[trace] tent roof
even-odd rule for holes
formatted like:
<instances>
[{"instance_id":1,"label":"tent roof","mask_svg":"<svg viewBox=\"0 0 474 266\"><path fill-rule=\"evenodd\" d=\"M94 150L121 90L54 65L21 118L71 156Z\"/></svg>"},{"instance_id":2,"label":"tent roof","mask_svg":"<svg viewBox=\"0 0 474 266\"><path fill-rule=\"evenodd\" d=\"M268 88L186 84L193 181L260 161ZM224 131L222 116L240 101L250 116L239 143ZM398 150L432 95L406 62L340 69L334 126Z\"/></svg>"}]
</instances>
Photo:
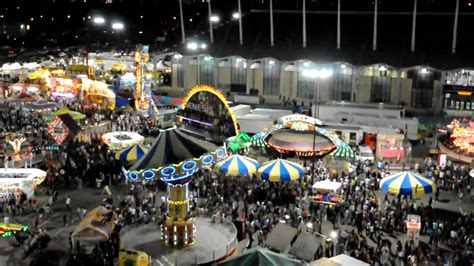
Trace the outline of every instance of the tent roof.
<instances>
[{"instance_id":1,"label":"tent roof","mask_svg":"<svg viewBox=\"0 0 474 266\"><path fill-rule=\"evenodd\" d=\"M239 255L228 259L218 264L221 265L231 266L234 265L244 266L251 265L265 266L280 265L291 266L296 265L302 265L304 264L296 260L291 259L281 254L276 253L264 248L258 247L254 247Z\"/></svg>"},{"instance_id":2,"label":"tent roof","mask_svg":"<svg viewBox=\"0 0 474 266\"><path fill-rule=\"evenodd\" d=\"M205 153L217 150L217 145L196 138L186 134L179 129L175 127L166 130L162 130L147 154L141 158L132 166L130 170L136 170L156 168L169 164L177 164L185 160L198 157Z\"/></svg>"}]
</instances>

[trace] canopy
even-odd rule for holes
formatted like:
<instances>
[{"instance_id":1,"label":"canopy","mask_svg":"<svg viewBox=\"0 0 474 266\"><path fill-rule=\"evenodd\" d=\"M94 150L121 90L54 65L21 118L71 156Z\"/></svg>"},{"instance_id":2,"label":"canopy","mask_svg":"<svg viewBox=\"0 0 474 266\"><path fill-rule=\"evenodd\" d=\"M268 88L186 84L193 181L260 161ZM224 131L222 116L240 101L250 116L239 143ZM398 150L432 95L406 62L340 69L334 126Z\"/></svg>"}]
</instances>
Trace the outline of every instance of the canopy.
<instances>
[{"instance_id":1,"label":"canopy","mask_svg":"<svg viewBox=\"0 0 474 266\"><path fill-rule=\"evenodd\" d=\"M237 135L229 138L228 137L227 142L228 144L231 149L231 150L236 151L241 149L249 145L251 139L246 132L242 132Z\"/></svg>"},{"instance_id":2,"label":"canopy","mask_svg":"<svg viewBox=\"0 0 474 266\"><path fill-rule=\"evenodd\" d=\"M15 101L22 102L34 102L38 100L38 98L37 96L28 94L24 92L21 93L16 96L16 97Z\"/></svg>"},{"instance_id":3,"label":"canopy","mask_svg":"<svg viewBox=\"0 0 474 266\"><path fill-rule=\"evenodd\" d=\"M380 182L380 187L383 191L388 192L392 194L413 195L421 196L428 193L432 193L436 188L434 182L429 179L423 177L411 172L401 172L396 174L390 175L384 178Z\"/></svg>"},{"instance_id":4,"label":"canopy","mask_svg":"<svg viewBox=\"0 0 474 266\"><path fill-rule=\"evenodd\" d=\"M326 180L316 182L313 186L313 189L320 190L326 190L335 191L341 188L342 184L339 182L332 182L332 181L328 179L324 179Z\"/></svg>"},{"instance_id":5,"label":"canopy","mask_svg":"<svg viewBox=\"0 0 474 266\"><path fill-rule=\"evenodd\" d=\"M250 143L251 141L251 146L259 148L262 148L267 147L267 143L265 142L265 138L267 135L267 133L258 133L254 135L251 138Z\"/></svg>"},{"instance_id":6,"label":"canopy","mask_svg":"<svg viewBox=\"0 0 474 266\"><path fill-rule=\"evenodd\" d=\"M115 159L125 161L135 161L139 159L148 152L149 149L145 147L140 144L136 144L118 151L115 154Z\"/></svg>"},{"instance_id":7,"label":"canopy","mask_svg":"<svg viewBox=\"0 0 474 266\"><path fill-rule=\"evenodd\" d=\"M304 170L302 166L296 163L289 161L281 159L276 159L265 164L259 168L257 172L259 177L265 180L272 182L286 182L291 181L298 180L302 178L304 174Z\"/></svg>"},{"instance_id":8,"label":"canopy","mask_svg":"<svg viewBox=\"0 0 474 266\"><path fill-rule=\"evenodd\" d=\"M284 255L276 253L264 248L258 247L254 247L237 256L232 257L222 262L218 263L218 265L231 266L235 265L242 266L269 266L274 265L297 266L304 264L300 262L289 258Z\"/></svg>"},{"instance_id":9,"label":"canopy","mask_svg":"<svg viewBox=\"0 0 474 266\"><path fill-rule=\"evenodd\" d=\"M87 117L83 114L78 112L69 110L67 107L63 107L50 115L46 116L47 121L48 120L52 120L54 117L65 114L69 114L74 120L81 120Z\"/></svg>"},{"instance_id":10,"label":"canopy","mask_svg":"<svg viewBox=\"0 0 474 266\"><path fill-rule=\"evenodd\" d=\"M259 163L254 159L239 155L233 155L220 162L216 165L215 170L221 173L226 175L237 176L250 176L256 173L259 166Z\"/></svg>"},{"instance_id":11,"label":"canopy","mask_svg":"<svg viewBox=\"0 0 474 266\"><path fill-rule=\"evenodd\" d=\"M113 231L115 223L113 219L109 222L103 222L103 216L109 212L104 206L99 206L87 213L85 217L81 220L79 224L72 233L72 237L74 241L99 242L104 241L109 239Z\"/></svg>"},{"instance_id":12,"label":"canopy","mask_svg":"<svg viewBox=\"0 0 474 266\"><path fill-rule=\"evenodd\" d=\"M165 130L161 130L159 135L147 154L138 160L129 170L137 170L157 168L169 164L178 164L187 159L196 158L207 152L215 151L218 147L216 145L196 138L189 135L174 127Z\"/></svg>"},{"instance_id":13,"label":"canopy","mask_svg":"<svg viewBox=\"0 0 474 266\"><path fill-rule=\"evenodd\" d=\"M330 153L335 157L355 158L354 152L350 146L338 138L333 138L335 139L332 139L336 146L336 149Z\"/></svg>"}]
</instances>

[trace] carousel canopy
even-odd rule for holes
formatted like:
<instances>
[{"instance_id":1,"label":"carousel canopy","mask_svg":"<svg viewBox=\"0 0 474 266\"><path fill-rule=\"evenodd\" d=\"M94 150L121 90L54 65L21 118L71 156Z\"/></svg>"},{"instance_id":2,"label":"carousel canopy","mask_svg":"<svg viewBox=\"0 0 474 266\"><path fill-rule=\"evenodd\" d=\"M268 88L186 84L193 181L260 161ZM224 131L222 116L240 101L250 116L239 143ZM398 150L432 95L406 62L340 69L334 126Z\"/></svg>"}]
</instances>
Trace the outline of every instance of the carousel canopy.
<instances>
[{"instance_id":1,"label":"carousel canopy","mask_svg":"<svg viewBox=\"0 0 474 266\"><path fill-rule=\"evenodd\" d=\"M298 180L302 178L304 174L304 170L302 166L296 163L289 161L280 159L276 159L265 164L258 169L257 173L259 177L265 180L272 182L285 182Z\"/></svg>"},{"instance_id":2,"label":"carousel canopy","mask_svg":"<svg viewBox=\"0 0 474 266\"><path fill-rule=\"evenodd\" d=\"M174 127L166 130L162 130L147 154L141 158L132 166L130 170L138 170L156 168L169 164L177 164L185 160L198 157L205 153L217 150L217 146L213 144L196 138L184 133L178 128Z\"/></svg>"},{"instance_id":3,"label":"carousel canopy","mask_svg":"<svg viewBox=\"0 0 474 266\"><path fill-rule=\"evenodd\" d=\"M259 166L259 163L254 159L239 155L233 155L220 162L216 165L215 170L221 173L226 175L237 176L250 176L256 173Z\"/></svg>"},{"instance_id":4,"label":"carousel canopy","mask_svg":"<svg viewBox=\"0 0 474 266\"><path fill-rule=\"evenodd\" d=\"M391 175L384 178L380 181L380 188L384 191L392 194L413 195L421 196L428 193L432 193L436 189L436 185L431 180L410 172L402 172L395 174Z\"/></svg>"},{"instance_id":5,"label":"carousel canopy","mask_svg":"<svg viewBox=\"0 0 474 266\"><path fill-rule=\"evenodd\" d=\"M246 251L240 255L232 257L224 261L219 263L218 265L231 266L235 265L244 266L252 265L253 266L282 265L291 266L298 266L304 264L296 260L291 259L281 254L276 253L264 248L259 247L255 247Z\"/></svg>"},{"instance_id":6,"label":"carousel canopy","mask_svg":"<svg viewBox=\"0 0 474 266\"><path fill-rule=\"evenodd\" d=\"M148 152L149 149L145 147L140 144L136 144L118 151L115 154L115 159L123 161L135 161L139 159Z\"/></svg>"}]
</instances>

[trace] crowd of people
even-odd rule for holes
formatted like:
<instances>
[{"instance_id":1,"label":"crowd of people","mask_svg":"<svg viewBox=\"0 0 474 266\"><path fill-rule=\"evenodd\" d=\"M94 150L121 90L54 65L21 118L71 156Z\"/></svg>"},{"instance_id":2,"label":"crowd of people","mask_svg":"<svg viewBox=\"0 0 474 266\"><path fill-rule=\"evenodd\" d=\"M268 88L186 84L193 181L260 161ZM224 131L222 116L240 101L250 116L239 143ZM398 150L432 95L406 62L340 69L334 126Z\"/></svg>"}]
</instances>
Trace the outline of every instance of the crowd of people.
<instances>
[{"instance_id":1,"label":"crowd of people","mask_svg":"<svg viewBox=\"0 0 474 266\"><path fill-rule=\"evenodd\" d=\"M373 265L428 265L434 263L460 265L466 265L474 259L473 217L471 212L463 213L443 213L434 206L441 193L455 193L461 199L470 193L471 177L467 166L450 163L441 167L429 157L412 169L435 181L438 187L426 205L408 197L380 196L378 189L380 181L389 171L360 163L351 171L332 171L321 162L313 169L310 164L304 163L307 173L301 181L289 183L275 183L265 182L255 177L227 177L209 170L200 170L190 184L191 214L210 217L212 221L227 220L234 223L246 223L248 243L249 248L255 245L265 245L265 240L278 223L286 223L303 231L313 233L321 239L321 244L314 255L314 259L345 253ZM67 149L45 154L44 166L48 173L45 185L53 201L43 208L44 213L53 204L59 188L81 189L85 186L94 186L100 188L123 182L120 165L100 139L100 135L92 135L86 140L76 139L68 143ZM143 223L162 222L167 210L165 193L157 184L131 183L129 192L117 205L118 220L126 226L135 226ZM43 145L51 138L45 129L46 125L39 114L30 111L7 108L0 116L0 127L3 132L18 131ZM95 125L108 121L108 131L137 131L145 136L149 136L152 122L148 119L132 115L123 110L113 111L108 110L92 111L83 110L88 117L86 126ZM342 200L336 204L325 204L311 200L318 192L313 191L312 184L325 178L342 183ZM428 241L418 243L415 239L397 240L407 232L406 221L408 214L418 214L421 218L420 236ZM21 214L27 199L9 196L5 201L10 216ZM337 240L324 236L323 224L329 223L338 232ZM107 255L111 252L101 252L102 247L97 247L96 251ZM79 111L78 106L68 106ZM32 132L26 132L30 126Z\"/></svg>"}]
</instances>

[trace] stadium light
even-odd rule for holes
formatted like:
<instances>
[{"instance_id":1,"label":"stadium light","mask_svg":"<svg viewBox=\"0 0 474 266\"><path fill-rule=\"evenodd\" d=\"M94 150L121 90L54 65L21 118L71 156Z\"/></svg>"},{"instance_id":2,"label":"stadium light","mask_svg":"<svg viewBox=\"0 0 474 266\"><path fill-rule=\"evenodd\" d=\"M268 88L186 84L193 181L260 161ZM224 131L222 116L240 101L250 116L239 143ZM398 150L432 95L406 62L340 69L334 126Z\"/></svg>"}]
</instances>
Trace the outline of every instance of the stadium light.
<instances>
[{"instance_id":1,"label":"stadium light","mask_svg":"<svg viewBox=\"0 0 474 266\"><path fill-rule=\"evenodd\" d=\"M101 25L105 23L105 19L102 17L96 17L93 19L93 23L96 24Z\"/></svg>"}]
</instances>

